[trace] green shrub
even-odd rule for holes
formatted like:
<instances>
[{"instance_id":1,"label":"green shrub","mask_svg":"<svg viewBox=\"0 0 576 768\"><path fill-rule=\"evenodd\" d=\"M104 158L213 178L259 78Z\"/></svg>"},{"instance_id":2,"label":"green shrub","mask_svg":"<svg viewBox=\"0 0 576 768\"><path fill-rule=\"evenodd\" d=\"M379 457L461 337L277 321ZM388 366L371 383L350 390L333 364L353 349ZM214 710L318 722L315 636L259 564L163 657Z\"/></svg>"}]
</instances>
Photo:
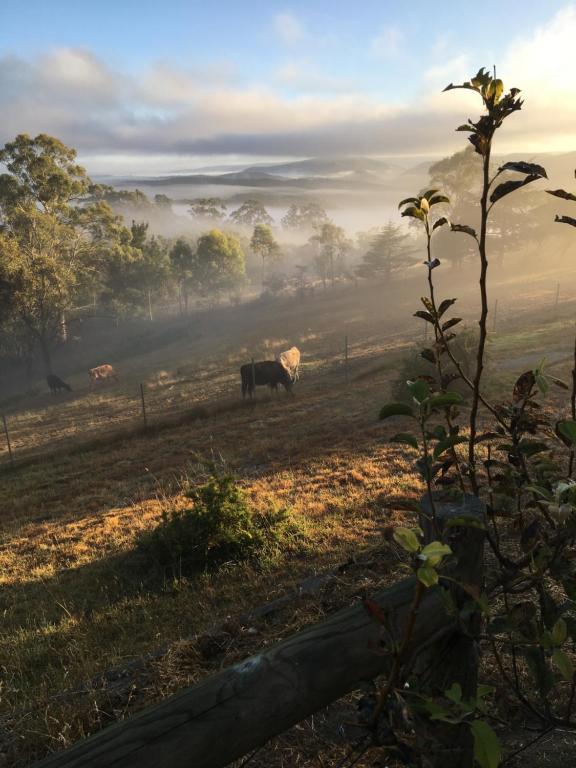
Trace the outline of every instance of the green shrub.
<instances>
[{"instance_id":1,"label":"green shrub","mask_svg":"<svg viewBox=\"0 0 576 768\"><path fill-rule=\"evenodd\" d=\"M204 484L189 489L184 493L191 502L190 507L163 512L161 522L152 530L142 534L138 542L138 549L148 562L152 561L156 565L177 575L193 573L213 568L226 563L237 563L250 560L258 560L267 555L268 548L277 548L285 524L286 514L276 512L272 515L257 515L250 510L246 497L233 476L219 473L211 465L211 474Z\"/></svg>"}]
</instances>

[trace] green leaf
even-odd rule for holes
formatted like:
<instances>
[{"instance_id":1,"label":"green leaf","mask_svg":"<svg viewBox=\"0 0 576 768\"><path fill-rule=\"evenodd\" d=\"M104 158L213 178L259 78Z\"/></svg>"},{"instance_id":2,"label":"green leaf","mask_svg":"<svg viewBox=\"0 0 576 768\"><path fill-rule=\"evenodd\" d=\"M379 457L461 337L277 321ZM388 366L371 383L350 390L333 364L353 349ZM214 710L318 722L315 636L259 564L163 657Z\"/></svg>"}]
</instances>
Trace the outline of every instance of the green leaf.
<instances>
[{"instance_id":1,"label":"green leaf","mask_svg":"<svg viewBox=\"0 0 576 768\"><path fill-rule=\"evenodd\" d=\"M557 647L553 652L552 656L552 660L562 676L567 681L572 681L574 674L574 666L572 661L566 653Z\"/></svg>"},{"instance_id":2,"label":"green leaf","mask_svg":"<svg viewBox=\"0 0 576 768\"><path fill-rule=\"evenodd\" d=\"M419 448L417 440L415 436L409 433L399 433L390 438L390 442L402 443L410 446L418 450Z\"/></svg>"},{"instance_id":3,"label":"green leaf","mask_svg":"<svg viewBox=\"0 0 576 768\"><path fill-rule=\"evenodd\" d=\"M556 215L554 221L558 223L564 223L576 227L576 219L568 216L562 216Z\"/></svg>"},{"instance_id":4,"label":"green leaf","mask_svg":"<svg viewBox=\"0 0 576 768\"><path fill-rule=\"evenodd\" d=\"M565 642L567 638L567 627L566 623L562 617L560 617L553 626L552 631L552 639L553 643L557 646L561 646Z\"/></svg>"},{"instance_id":5,"label":"green leaf","mask_svg":"<svg viewBox=\"0 0 576 768\"><path fill-rule=\"evenodd\" d=\"M417 571L417 577L419 581L427 587L435 586L438 582L438 574L436 570L432 567L426 566L422 566Z\"/></svg>"},{"instance_id":6,"label":"green leaf","mask_svg":"<svg viewBox=\"0 0 576 768\"><path fill-rule=\"evenodd\" d=\"M519 452L529 457L537 454L542 452L550 450L550 446L543 442L529 439L523 438L518 445Z\"/></svg>"},{"instance_id":7,"label":"green leaf","mask_svg":"<svg viewBox=\"0 0 576 768\"><path fill-rule=\"evenodd\" d=\"M572 201L576 201L576 196L562 189L558 189L556 190L546 190L547 193L554 196L567 200Z\"/></svg>"},{"instance_id":8,"label":"green leaf","mask_svg":"<svg viewBox=\"0 0 576 768\"><path fill-rule=\"evenodd\" d=\"M499 167L499 172L509 171L513 171L532 175L536 175L547 179L547 173L543 166L533 163L522 161L516 162L508 162Z\"/></svg>"},{"instance_id":9,"label":"green leaf","mask_svg":"<svg viewBox=\"0 0 576 768\"><path fill-rule=\"evenodd\" d=\"M421 297L421 301L427 310L432 314L434 313L434 307L430 299L429 298L424 296L425 297Z\"/></svg>"},{"instance_id":10,"label":"green leaf","mask_svg":"<svg viewBox=\"0 0 576 768\"><path fill-rule=\"evenodd\" d=\"M383 420L393 416L408 416L415 417L411 406L405 403L389 403L381 408L378 419Z\"/></svg>"},{"instance_id":11,"label":"green leaf","mask_svg":"<svg viewBox=\"0 0 576 768\"><path fill-rule=\"evenodd\" d=\"M441 217L434 223L433 228L432 226L433 231L440 227L445 225L449 223L448 219L445 217Z\"/></svg>"},{"instance_id":12,"label":"green leaf","mask_svg":"<svg viewBox=\"0 0 576 768\"><path fill-rule=\"evenodd\" d=\"M475 720L471 725L471 729L474 739L474 755L475 759L482 768L498 768L501 762L501 746L498 737L491 727L485 722L481 720Z\"/></svg>"},{"instance_id":13,"label":"green leaf","mask_svg":"<svg viewBox=\"0 0 576 768\"><path fill-rule=\"evenodd\" d=\"M468 438L461 436L450 436L445 439L441 440L434 448L433 455L436 460L440 455L454 446L459 444L468 443Z\"/></svg>"},{"instance_id":14,"label":"green leaf","mask_svg":"<svg viewBox=\"0 0 576 768\"><path fill-rule=\"evenodd\" d=\"M456 392L447 392L442 394L433 396L430 399L430 405L432 409L437 409L454 405L460 405L463 401L462 395Z\"/></svg>"},{"instance_id":15,"label":"green leaf","mask_svg":"<svg viewBox=\"0 0 576 768\"><path fill-rule=\"evenodd\" d=\"M553 500L553 494L547 489L540 486L531 485L526 487L526 491L533 493L539 496L544 499L549 501Z\"/></svg>"},{"instance_id":16,"label":"green leaf","mask_svg":"<svg viewBox=\"0 0 576 768\"><path fill-rule=\"evenodd\" d=\"M444 695L450 700L457 704L461 703L462 697L462 688L459 682L455 682L449 689L444 692Z\"/></svg>"},{"instance_id":17,"label":"green leaf","mask_svg":"<svg viewBox=\"0 0 576 768\"><path fill-rule=\"evenodd\" d=\"M432 324L434 324L434 319L433 315L426 311L422 310L419 310L414 313L414 317L418 317Z\"/></svg>"},{"instance_id":18,"label":"green leaf","mask_svg":"<svg viewBox=\"0 0 576 768\"><path fill-rule=\"evenodd\" d=\"M465 225L455 224L451 223L450 228L451 226L451 231L455 232L464 233L469 235L476 239L477 239L477 235L475 230L471 226Z\"/></svg>"},{"instance_id":19,"label":"green leaf","mask_svg":"<svg viewBox=\"0 0 576 768\"><path fill-rule=\"evenodd\" d=\"M403 200L397 205L399 209L404 206L409 204L418 205L420 201L419 198L415 197L411 197Z\"/></svg>"},{"instance_id":20,"label":"green leaf","mask_svg":"<svg viewBox=\"0 0 576 768\"><path fill-rule=\"evenodd\" d=\"M416 535L413 530L403 527L394 528L393 536L395 541L405 550L410 553L417 553L420 549L420 544Z\"/></svg>"},{"instance_id":21,"label":"green leaf","mask_svg":"<svg viewBox=\"0 0 576 768\"><path fill-rule=\"evenodd\" d=\"M439 541L433 541L424 547L420 553L419 557L426 557L426 566L430 566L434 567L438 565L445 556L452 554L451 548L447 545Z\"/></svg>"},{"instance_id":22,"label":"green leaf","mask_svg":"<svg viewBox=\"0 0 576 768\"><path fill-rule=\"evenodd\" d=\"M493 191L490 197L490 202L494 203L507 195L532 182L540 179L542 177L537 174L529 174L524 179L515 181L508 181L498 185Z\"/></svg>"},{"instance_id":23,"label":"green leaf","mask_svg":"<svg viewBox=\"0 0 576 768\"><path fill-rule=\"evenodd\" d=\"M425 213L421 209L414 206L410 206L404 210L401 214L403 216L407 216L417 218L421 220L425 220Z\"/></svg>"},{"instance_id":24,"label":"green leaf","mask_svg":"<svg viewBox=\"0 0 576 768\"><path fill-rule=\"evenodd\" d=\"M535 378L536 384L538 388L543 395L546 395L549 389L549 385L547 377L538 372L534 372L535 374Z\"/></svg>"},{"instance_id":25,"label":"green leaf","mask_svg":"<svg viewBox=\"0 0 576 768\"><path fill-rule=\"evenodd\" d=\"M573 445L576 444L576 421L568 420L562 420L557 423L556 427L558 432L567 439L569 443Z\"/></svg>"},{"instance_id":26,"label":"green leaf","mask_svg":"<svg viewBox=\"0 0 576 768\"><path fill-rule=\"evenodd\" d=\"M504 86L501 79L492 79L488 84L486 88L485 97L487 101L490 101L493 105L498 103L502 95Z\"/></svg>"},{"instance_id":27,"label":"green leaf","mask_svg":"<svg viewBox=\"0 0 576 768\"><path fill-rule=\"evenodd\" d=\"M454 317L442 324L442 330L443 332L456 325L462 321L462 318L456 317Z\"/></svg>"},{"instance_id":28,"label":"green leaf","mask_svg":"<svg viewBox=\"0 0 576 768\"><path fill-rule=\"evenodd\" d=\"M455 298L453 299L447 299L443 300L438 308L438 316L439 318L458 300Z\"/></svg>"},{"instance_id":29,"label":"green leaf","mask_svg":"<svg viewBox=\"0 0 576 768\"><path fill-rule=\"evenodd\" d=\"M450 203L450 200L447 196L439 194L434 196L429 199L429 205L431 206L442 203Z\"/></svg>"},{"instance_id":30,"label":"green leaf","mask_svg":"<svg viewBox=\"0 0 576 768\"><path fill-rule=\"evenodd\" d=\"M412 396L418 403L422 403L430 396L430 392L428 384L424 381L420 379L415 379L417 380L407 382L408 388Z\"/></svg>"},{"instance_id":31,"label":"green leaf","mask_svg":"<svg viewBox=\"0 0 576 768\"><path fill-rule=\"evenodd\" d=\"M436 356L434 351L429 348L425 348L420 353L420 357L433 364L437 363L436 362Z\"/></svg>"}]
</instances>

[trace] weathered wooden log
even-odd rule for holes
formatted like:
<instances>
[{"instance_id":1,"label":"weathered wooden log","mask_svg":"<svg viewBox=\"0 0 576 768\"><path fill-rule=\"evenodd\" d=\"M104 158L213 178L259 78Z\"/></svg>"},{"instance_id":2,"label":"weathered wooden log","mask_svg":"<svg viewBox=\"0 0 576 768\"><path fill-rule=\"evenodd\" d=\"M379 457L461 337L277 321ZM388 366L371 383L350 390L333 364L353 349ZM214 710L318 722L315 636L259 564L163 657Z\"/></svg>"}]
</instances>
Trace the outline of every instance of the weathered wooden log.
<instances>
[{"instance_id":1,"label":"weathered wooden log","mask_svg":"<svg viewBox=\"0 0 576 768\"><path fill-rule=\"evenodd\" d=\"M312 626L272 647L124 721L106 728L67 750L49 757L36 765L40 768L104 768L112 767L137 768L219 768L240 757L356 688L361 681L371 680L386 670L390 657L381 646L380 627L372 620L363 606L359 604L340 611L322 623ZM438 589L434 588L427 591L420 608L410 646L412 653L436 638L454 631L454 618L448 615ZM396 638L401 637L413 598L415 582L410 578L383 591L373 598L386 613Z\"/></svg>"},{"instance_id":2,"label":"weathered wooden log","mask_svg":"<svg viewBox=\"0 0 576 768\"><path fill-rule=\"evenodd\" d=\"M371 680L387 670L392 659L391 649L383 645L381 628L368 614L363 605L357 604L335 614L322 623L312 626L272 647L124 721L108 727L79 743L38 763L37 768L188 768L222 768L319 710L357 688L361 682ZM426 591L417 613L415 625L407 649L406 659L409 663L431 645L455 634L458 618L450 613L439 588L435 587ZM403 638L414 596L415 580L409 577L372 597L385 614L392 645Z\"/></svg>"}]
</instances>

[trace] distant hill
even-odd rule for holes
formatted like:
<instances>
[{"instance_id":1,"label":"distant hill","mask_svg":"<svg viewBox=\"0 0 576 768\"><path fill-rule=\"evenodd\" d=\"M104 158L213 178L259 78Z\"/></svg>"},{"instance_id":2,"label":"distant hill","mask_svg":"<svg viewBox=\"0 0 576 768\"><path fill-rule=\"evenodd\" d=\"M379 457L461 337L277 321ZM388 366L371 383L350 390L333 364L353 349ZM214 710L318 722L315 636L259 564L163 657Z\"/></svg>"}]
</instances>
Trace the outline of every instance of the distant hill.
<instances>
[{"instance_id":1,"label":"distant hill","mask_svg":"<svg viewBox=\"0 0 576 768\"><path fill-rule=\"evenodd\" d=\"M117 187L186 187L223 186L285 190L325 191L376 192L404 188L408 185L416 187L425 186L432 160L421 161L410 165L406 158L402 158L397 164L380 158L358 157L334 157L330 158L311 158L303 160L270 164L255 164L239 170L231 170L221 173L194 172L185 174L181 173L159 177L114 179L111 183ZM554 153L517 153L495 158L496 162L522 159L539 163L546 167L551 184L556 187L570 185L574 180L574 169L576 165L576 152L562 154Z\"/></svg>"},{"instance_id":2,"label":"distant hill","mask_svg":"<svg viewBox=\"0 0 576 768\"><path fill-rule=\"evenodd\" d=\"M364 157L353 157L314 158L268 165L256 165L248 167L245 171L257 171L289 177L313 176L330 177L352 174L372 174L391 177L402 172L402 166L381 159Z\"/></svg>"}]
</instances>

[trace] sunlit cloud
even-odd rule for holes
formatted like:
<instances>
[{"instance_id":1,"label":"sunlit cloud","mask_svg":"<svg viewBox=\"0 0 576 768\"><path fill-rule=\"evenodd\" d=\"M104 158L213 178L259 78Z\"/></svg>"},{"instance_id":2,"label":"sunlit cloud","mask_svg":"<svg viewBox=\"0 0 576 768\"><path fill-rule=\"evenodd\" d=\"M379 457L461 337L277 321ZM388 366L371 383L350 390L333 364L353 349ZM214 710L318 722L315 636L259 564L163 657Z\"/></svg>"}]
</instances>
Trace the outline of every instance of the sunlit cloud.
<instances>
[{"instance_id":1,"label":"sunlit cloud","mask_svg":"<svg viewBox=\"0 0 576 768\"><path fill-rule=\"evenodd\" d=\"M154 62L131 74L114 67L88 49L62 48L34 57L7 55L0 57L1 144L21 132L54 134L89 157L114 158L161 158L198 157L232 156L293 157L335 154L447 154L465 146L465 136L454 131L458 125L480 114L481 104L476 94L464 91L441 92L448 83L468 79L484 62L475 62L469 51L456 49L448 39L433 42L446 53L420 70L414 95L392 101L363 88L363 83L332 72L324 59L292 53L258 80L248 81L227 61L204 62L201 66L179 67L168 61ZM527 35L511 41L500 58L498 73L508 86L521 87L526 101L522 111L508 120L498 136L497 152L567 151L576 149L576 92L572 75L573 41L576 37L576 9L570 6ZM377 37L379 54L390 56L402 46L402 32L389 26ZM305 33L301 25L287 12L276 17L289 17L297 24L281 26L292 43Z\"/></svg>"}]
</instances>

